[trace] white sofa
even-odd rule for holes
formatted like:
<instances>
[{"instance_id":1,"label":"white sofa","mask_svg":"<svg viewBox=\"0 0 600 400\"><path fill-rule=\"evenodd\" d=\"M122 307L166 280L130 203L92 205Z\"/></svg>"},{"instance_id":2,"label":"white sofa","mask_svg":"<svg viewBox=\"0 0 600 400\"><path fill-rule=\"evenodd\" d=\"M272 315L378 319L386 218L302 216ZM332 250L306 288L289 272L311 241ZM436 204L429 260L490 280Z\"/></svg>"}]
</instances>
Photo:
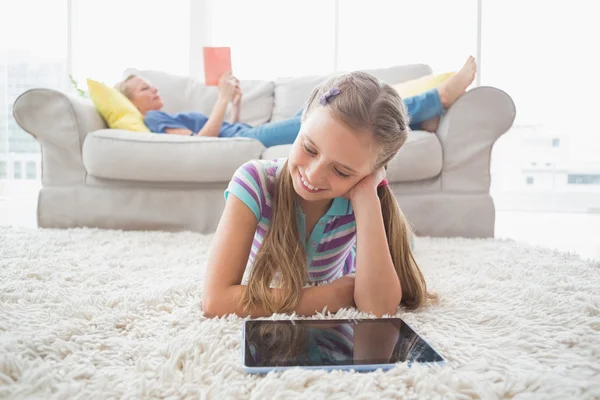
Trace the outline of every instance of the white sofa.
<instances>
[{"instance_id":1,"label":"white sofa","mask_svg":"<svg viewBox=\"0 0 600 400\"><path fill-rule=\"evenodd\" d=\"M40 141L42 153L42 184L38 204L38 223L40 227L65 228L85 226L117 229L214 231L224 206L223 192L234 171L247 160L287 156L290 146L279 146L265 149L261 143L252 139L233 138L229 139L189 137L110 130L89 100L48 89L33 89L22 94L15 102L13 112L17 123ZM490 193L490 153L495 141L512 126L515 115L514 103L504 91L490 87L480 87L467 92L447 112L442 119L437 134L414 131L389 167L388 178L401 207L419 235L440 236L490 237L494 235L495 208ZM281 120L292 115L302 107L311 89L327 76L316 76L268 81L245 81L241 83L244 92L242 121L252 124ZM148 78L158 88L164 100L164 110L168 112L195 111L209 113L217 95L217 89L188 78L155 71L127 70ZM394 84L432 73L427 65L406 65L370 71L381 79Z\"/></svg>"}]
</instances>

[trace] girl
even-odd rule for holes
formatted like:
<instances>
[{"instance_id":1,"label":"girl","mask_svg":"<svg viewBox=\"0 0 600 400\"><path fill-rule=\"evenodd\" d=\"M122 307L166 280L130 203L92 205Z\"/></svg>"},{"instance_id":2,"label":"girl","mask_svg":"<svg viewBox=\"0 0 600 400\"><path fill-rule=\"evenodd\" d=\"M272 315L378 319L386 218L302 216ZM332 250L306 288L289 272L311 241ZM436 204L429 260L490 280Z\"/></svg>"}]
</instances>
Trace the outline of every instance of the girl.
<instances>
[{"instance_id":1,"label":"girl","mask_svg":"<svg viewBox=\"0 0 600 400\"><path fill-rule=\"evenodd\" d=\"M261 317L277 312L295 312L301 315L310 315L325 309L334 312L342 308L356 306L359 310L377 315L394 314L401 303L408 308L417 308L432 297L427 291L425 281L411 252L409 227L385 179L385 168L406 140L409 129L407 112L401 99L393 88L366 72L353 72L330 80L312 91L303 114L300 131L287 160L257 160L246 163L236 171L225 193L226 206L215 235L208 261L202 308L207 316L220 316L232 313L242 316ZM241 285L246 267L250 270L247 285Z\"/></svg>"}]
</instances>

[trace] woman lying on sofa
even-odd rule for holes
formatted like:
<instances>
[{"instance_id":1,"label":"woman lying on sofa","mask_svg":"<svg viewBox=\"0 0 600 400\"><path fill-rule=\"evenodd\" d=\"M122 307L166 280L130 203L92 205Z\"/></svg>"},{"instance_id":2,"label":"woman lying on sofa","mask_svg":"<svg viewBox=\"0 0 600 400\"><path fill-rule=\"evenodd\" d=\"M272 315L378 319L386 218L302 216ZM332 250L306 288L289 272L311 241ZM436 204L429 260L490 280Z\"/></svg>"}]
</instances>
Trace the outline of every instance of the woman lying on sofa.
<instances>
[{"instance_id":1,"label":"woman lying on sofa","mask_svg":"<svg viewBox=\"0 0 600 400\"><path fill-rule=\"evenodd\" d=\"M228 73L220 78L218 99L209 117L197 112L188 112L172 114L161 111L163 103L157 89L140 76L132 75L116 85L117 89L133 102L144 116L144 122L151 132L184 135L218 137L244 137L257 139L266 147L293 143L299 133L302 110L292 117L282 121L266 123L255 127L239 122L242 95L238 79ZM463 94L475 78L476 64L474 58L469 57L463 67L452 77L435 88L418 95L403 99L411 122L410 128L435 132L441 115ZM232 123L227 123L224 119L227 107L232 102Z\"/></svg>"}]
</instances>

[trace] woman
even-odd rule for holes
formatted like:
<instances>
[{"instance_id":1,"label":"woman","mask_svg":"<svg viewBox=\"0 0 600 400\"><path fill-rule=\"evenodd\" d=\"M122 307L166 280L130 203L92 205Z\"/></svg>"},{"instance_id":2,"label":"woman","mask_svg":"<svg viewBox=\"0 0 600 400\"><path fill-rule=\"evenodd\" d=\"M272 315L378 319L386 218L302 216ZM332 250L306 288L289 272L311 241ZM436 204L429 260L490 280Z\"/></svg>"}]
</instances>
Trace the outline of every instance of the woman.
<instances>
[{"instance_id":1,"label":"woman","mask_svg":"<svg viewBox=\"0 0 600 400\"><path fill-rule=\"evenodd\" d=\"M144 114L144 122L152 132L183 135L215 137L245 137L257 139L266 147L293 143L299 133L302 110L288 120L266 123L255 127L239 122L242 94L238 79L226 72L221 78L218 85L219 91L218 99L209 117L197 112L188 112L172 114L161 111L163 103L157 89L144 79L133 74L115 86ZM403 99L411 122L410 128L435 132L441 115L461 96L474 79L476 68L474 57L469 57L463 67L451 78L436 88L416 96ZM233 103L231 123L223 121L229 102Z\"/></svg>"}]
</instances>

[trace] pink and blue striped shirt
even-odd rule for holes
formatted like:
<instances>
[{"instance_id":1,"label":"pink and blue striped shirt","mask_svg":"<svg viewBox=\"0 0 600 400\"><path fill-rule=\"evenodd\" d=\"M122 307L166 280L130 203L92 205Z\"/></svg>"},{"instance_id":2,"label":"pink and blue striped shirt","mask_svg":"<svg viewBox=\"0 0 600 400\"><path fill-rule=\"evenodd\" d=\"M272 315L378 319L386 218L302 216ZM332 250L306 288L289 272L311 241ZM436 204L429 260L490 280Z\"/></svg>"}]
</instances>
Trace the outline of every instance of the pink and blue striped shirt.
<instances>
[{"instance_id":1,"label":"pink and blue striped shirt","mask_svg":"<svg viewBox=\"0 0 600 400\"><path fill-rule=\"evenodd\" d=\"M308 278L311 283L329 282L355 271L356 251L356 224L352 206L349 200L339 197L334 199L328 211L316 224L308 240L304 241L306 234L306 218L299 206L296 210L299 232L299 237L304 246L307 260ZM258 221L247 267L251 268L260 247L270 227L272 210L272 201L276 180L286 160L281 158L274 160L255 160L245 163L236 171L225 192L225 198L232 193L241 200L252 210Z\"/></svg>"}]
</instances>

